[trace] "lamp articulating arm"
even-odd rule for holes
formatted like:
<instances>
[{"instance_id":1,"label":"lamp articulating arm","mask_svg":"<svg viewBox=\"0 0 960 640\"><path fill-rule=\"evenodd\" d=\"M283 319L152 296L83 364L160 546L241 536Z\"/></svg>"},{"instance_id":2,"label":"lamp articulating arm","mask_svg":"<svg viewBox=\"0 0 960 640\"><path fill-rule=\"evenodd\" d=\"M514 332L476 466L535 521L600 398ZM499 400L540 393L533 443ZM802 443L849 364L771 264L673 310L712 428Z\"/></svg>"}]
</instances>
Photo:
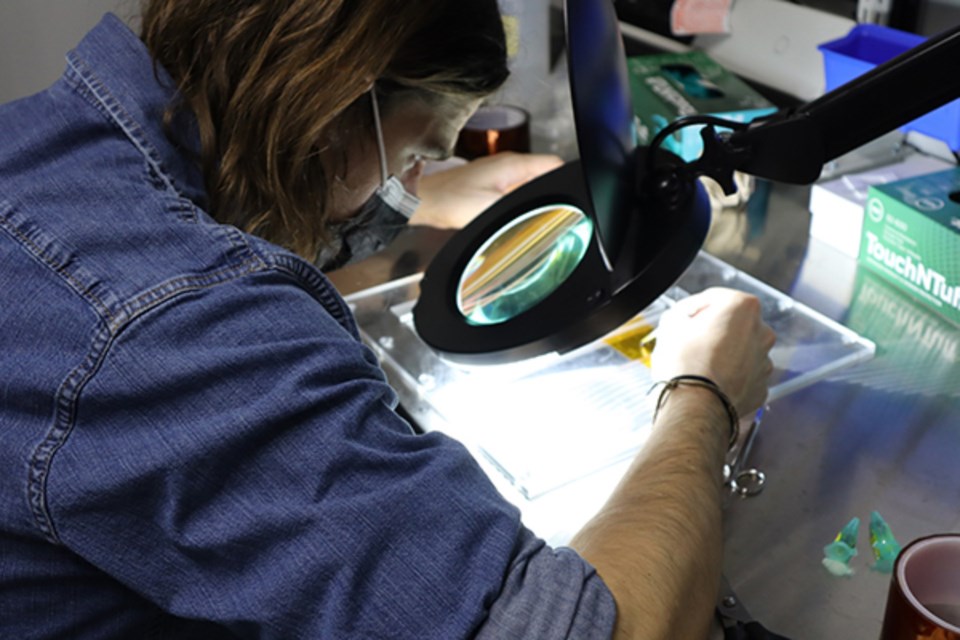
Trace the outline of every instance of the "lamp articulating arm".
<instances>
[{"instance_id":1,"label":"lamp articulating arm","mask_svg":"<svg viewBox=\"0 0 960 640\"><path fill-rule=\"evenodd\" d=\"M733 190L733 172L737 170L762 178L794 184L810 184L818 178L825 163L854 149L947 103L960 96L960 27L955 27L933 38L815 100L796 108L781 111L730 132L718 133L713 126L706 126L701 133L705 142L703 155L689 167L691 172L713 178L730 194Z\"/></svg>"}]
</instances>

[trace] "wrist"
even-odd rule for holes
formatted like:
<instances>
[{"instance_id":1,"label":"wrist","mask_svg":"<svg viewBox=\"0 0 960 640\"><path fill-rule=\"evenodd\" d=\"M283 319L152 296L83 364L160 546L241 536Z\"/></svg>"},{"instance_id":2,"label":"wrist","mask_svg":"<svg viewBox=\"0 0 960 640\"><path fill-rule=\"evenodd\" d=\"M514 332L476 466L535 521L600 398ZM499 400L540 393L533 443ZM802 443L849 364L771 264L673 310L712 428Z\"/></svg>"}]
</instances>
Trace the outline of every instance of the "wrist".
<instances>
[{"instance_id":1,"label":"wrist","mask_svg":"<svg viewBox=\"0 0 960 640\"><path fill-rule=\"evenodd\" d=\"M739 436L739 415L732 401L712 379L703 376L693 375L679 375L665 381L657 382L651 390L662 386L656 405L653 421L656 425L657 419L672 395L682 389L689 396L693 391L702 396L713 396L713 401L699 399L698 402L709 402L714 411L721 411L726 418L727 430L726 448L728 452L736 446Z\"/></svg>"}]
</instances>

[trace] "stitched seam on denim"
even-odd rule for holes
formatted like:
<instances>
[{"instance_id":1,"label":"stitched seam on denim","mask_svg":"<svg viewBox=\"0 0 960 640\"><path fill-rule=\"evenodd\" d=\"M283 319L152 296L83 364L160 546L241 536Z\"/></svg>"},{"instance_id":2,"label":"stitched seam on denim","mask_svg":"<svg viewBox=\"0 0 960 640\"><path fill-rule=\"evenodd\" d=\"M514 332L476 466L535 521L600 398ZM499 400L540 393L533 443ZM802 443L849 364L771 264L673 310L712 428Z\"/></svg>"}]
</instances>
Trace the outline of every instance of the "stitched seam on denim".
<instances>
[{"instance_id":1,"label":"stitched seam on denim","mask_svg":"<svg viewBox=\"0 0 960 640\"><path fill-rule=\"evenodd\" d=\"M225 235L233 247L246 249L251 259L255 259L262 266L266 266L267 262L254 248L248 240L246 234L234 226L222 224L218 224L217 229Z\"/></svg>"},{"instance_id":2,"label":"stitched seam on denim","mask_svg":"<svg viewBox=\"0 0 960 640\"><path fill-rule=\"evenodd\" d=\"M242 263L210 273L182 276L168 280L142 293L124 304L124 312L115 317L110 326L111 332L118 333L128 324L141 315L163 303L185 293L204 289L262 270L264 266L257 256L251 256Z\"/></svg>"},{"instance_id":3,"label":"stitched seam on denim","mask_svg":"<svg viewBox=\"0 0 960 640\"><path fill-rule=\"evenodd\" d=\"M75 69L68 67L62 78L84 99L103 116L106 122L115 125L127 136L127 132L119 125L112 115ZM185 222L197 222L200 218L197 205L174 189L178 196L176 202L171 208L172 212ZM156 188L158 181L163 188L170 188L172 179L162 172L162 168L150 162L150 158L144 157L146 180Z\"/></svg>"},{"instance_id":4,"label":"stitched seam on denim","mask_svg":"<svg viewBox=\"0 0 960 640\"><path fill-rule=\"evenodd\" d=\"M134 118L125 111L120 103L79 56L74 51L67 55L68 65L75 70L81 79L131 141L140 151L170 189L179 193L172 178L164 168L158 152L149 143L141 128Z\"/></svg>"},{"instance_id":5,"label":"stitched seam on denim","mask_svg":"<svg viewBox=\"0 0 960 640\"><path fill-rule=\"evenodd\" d=\"M220 224L215 229L221 233L233 247L247 250L247 256L243 261L213 272L180 276L163 282L125 302L120 313L111 324L111 330L119 332L122 327L143 313L170 299L184 293L203 289L252 273L264 270L268 265L247 243L242 233L236 228ZM192 208L188 202L183 205Z\"/></svg>"},{"instance_id":6,"label":"stitched seam on denim","mask_svg":"<svg viewBox=\"0 0 960 640\"><path fill-rule=\"evenodd\" d=\"M105 356L112 339L109 329L104 326L94 338L91 350L86 359L68 375L59 388L55 398L56 409L53 423L45 437L36 447L31 455L28 482L28 498L33 515L40 532L51 542L55 544L61 543L48 508L46 490L51 464L56 453L65 443L75 424L74 419L79 396L84 386L92 377Z\"/></svg>"},{"instance_id":7,"label":"stitched seam on denim","mask_svg":"<svg viewBox=\"0 0 960 640\"><path fill-rule=\"evenodd\" d=\"M116 315L108 326L104 327L94 338L90 352L84 362L71 372L58 389L56 397L56 412L54 422L43 440L37 445L31 458L28 495L32 511L38 527L43 535L54 544L60 543L46 499L47 484L52 463L57 451L65 445L75 424L76 411L83 388L95 375L111 346L124 328L148 311L182 294L210 287L262 269L264 264L255 256L238 265L202 276L190 276L173 279L153 288L124 305L124 311Z\"/></svg>"},{"instance_id":8,"label":"stitched seam on denim","mask_svg":"<svg viewBox=\"0 0 960 640\"><path fill-rule=\"evenodd\" d=\"M190 201L180 197L172 207L173 212L175 213L180 220L193 223L198 221L200 217L196 206Z\"/></svg>"},{"instance_id":9,"label":"stitched seam on denim","mask_svg":"<svg viewBox=\"0 0 960 640\"><path fill-rule=\"evenodd\" d=\"M78 95L98 112L103 117L105 122L111 124L120 128L115 121L112 116L99 99L87 85L79 73L69 65L65 71L63 77Z\"/></svg>"},{"instance_id":10,"label":"stitched seam on denim","mask_svg":"<svg viewBox=\"0 0 960 640\"><path fill-rule=\"evenodd\" d=\"M94 337L91 350L86 359L66 377L58 389L55 398L55 418L46 435L35 448L30 460L28 483L28 502L39 530L51 543L60 544L46 500L46 487L53 458L67 440L73 427L77 403L83 387L95 373L113 339L125 325L146 311L181 293L208 287L263 268L264 262L252 251L243 262L208 274L179 277L163 283L127 302L115 313L58 262L45 254L44 250L14 226L7 214L14 211L10 203L0 200L0 227L20 243L29 255L55 272L83 299L93 306L105 327ZM232 244L245 245L239 231L224 227L225 234Z\"/></svg>"},{"instance_id":11,"label":"stitched seam on denim","mask_svg":"<svg viewBox=\"0 0 960 640\"><path fill-rule=\"evenodd\" d=\"M114 317L114 313L109 306L91 291L81 282L77 280L69 270L46 254L43 248L21 233L21 231L12 225L6 214L14 209L6 201L0 201L0 226L11 236L32 256L55 272L82 298L90 303L94 308L99 316L110 320Z\"/></svg>"},{"instance_id":12,"label":"stitched seam on denim","mask_svg":"<svg viewBox=\"0 0 960 640\"><path fill-rule=\"evenodd\" d=\"M63 78L77 93L104 117L105 122L116 126L127 136L126 132L117 122L99 99L87 85L75 69L68 67ZM180 220L187 222L197 222L200 218L197 207L190 199L175 191L178 197L171 210ZM171 186L170 179L145 157L144 162L144 170L147 182L156 188L159 181L161 187L165 189Z\"/></svg>"},{"instance_id":13,"label":"stitched seam on denim","mask_svg":"<svg viewBox=\"0 0 960 640\"><path fill-rule=\"evenodd\" d=\"M359 339L359 333L351 312L342 297L334 293L332 285L328 280L317 271L311 268L299 258L285 255L276 255L273 263L281 270L295 277L306 285L313 296L334 318L340 324L357 339Z\"/></svg>"}]
</instances>

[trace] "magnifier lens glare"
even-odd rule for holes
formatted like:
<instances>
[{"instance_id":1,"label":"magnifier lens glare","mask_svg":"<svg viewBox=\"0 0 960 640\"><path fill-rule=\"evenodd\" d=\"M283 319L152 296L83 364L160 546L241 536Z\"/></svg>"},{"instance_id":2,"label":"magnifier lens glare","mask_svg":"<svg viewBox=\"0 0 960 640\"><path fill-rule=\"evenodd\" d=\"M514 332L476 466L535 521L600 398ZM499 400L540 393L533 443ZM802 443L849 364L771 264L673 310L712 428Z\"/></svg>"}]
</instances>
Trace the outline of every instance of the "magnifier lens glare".
<instances>
[{"instance_id":1,"label":"magnifier lens glare","mask_svg":"<svg viewBox=\"0 0 960 640\"><path fill-rule=\"evenodd\" d=\"M470 325L493 325L508 321L531 308L555 291L577 267L585 254L593 232L593 222L579 209L566 205L553 205L537 209L517 218L485 242L470 261L461 278L458 290L457 301L459 310Z\"/></svg>"}]
</instances>

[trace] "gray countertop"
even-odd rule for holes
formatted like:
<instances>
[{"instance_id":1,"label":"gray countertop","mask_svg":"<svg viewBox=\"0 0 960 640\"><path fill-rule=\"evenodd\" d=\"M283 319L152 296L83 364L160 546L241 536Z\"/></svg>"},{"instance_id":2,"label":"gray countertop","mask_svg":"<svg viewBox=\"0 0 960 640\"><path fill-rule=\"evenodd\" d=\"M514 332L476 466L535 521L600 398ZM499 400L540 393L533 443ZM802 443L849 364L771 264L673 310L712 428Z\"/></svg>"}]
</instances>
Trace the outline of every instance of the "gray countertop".
<instances>
[{"instance_id":1,"label":"gray countertop","mask_svg":"<svg viewBox=\"0 0 960 640\"><path fill-rule=\"evenodd\" d=\"M877 344L876 358L774 403L766 415L749 462L767 472L767 487L760 496L729 505L725 528L726 573L753 615L770 629L795 639L874 639L879 635L890 575L874 571L867 524L873 510L884 516L901 545L930 533L960 531L960 411L955 399L960 393L960 330L911 298L858 268L855 260L805 236L807 188L776 185L769 205L765 228L740 247L733 246L719 256L857 331ZM822 549L853 516L861 519L854 576L835 578L821 566Z\"/></svg>"}]
</instances>

